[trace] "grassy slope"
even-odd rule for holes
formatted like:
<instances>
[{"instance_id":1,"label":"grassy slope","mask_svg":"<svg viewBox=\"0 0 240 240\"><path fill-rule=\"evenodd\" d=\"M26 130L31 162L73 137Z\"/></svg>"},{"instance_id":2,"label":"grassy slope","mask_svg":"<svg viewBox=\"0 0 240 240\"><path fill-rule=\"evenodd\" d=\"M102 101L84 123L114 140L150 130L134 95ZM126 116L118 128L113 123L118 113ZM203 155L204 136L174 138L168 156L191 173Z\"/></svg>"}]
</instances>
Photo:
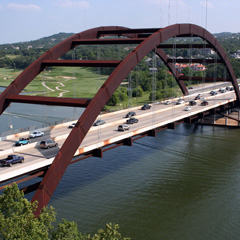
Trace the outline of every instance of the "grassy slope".
<instances>
[{"instance_id":1,"label":"grassy slope","mask_svg":"<svg viewBox=\"0 0 240 240\"><path fill-rule=\"evenodd\" d=\"M34 95L44 96L59 97L60 92L63 93L62 97L71 97L88 98L92 98L108 76L99 75L97 72L95 73L86 68L78 68L58 67L48 71L45 71L37 76L25 89L29 94ZM0 68L0 86L7 86L22 72L18 71L15 71L12 69ZM143 104L149 101L149 93L145 93L140 99L132 98L132 100L125 101L118 106L113 107L109 107L110 110L126 108L131 105L134 106ZM52 90L52 91L43 86L43 83ZM59 90L55 88L59 86ZM64 91L69 91L64 93Z\"/></svg>"}]
</instances>

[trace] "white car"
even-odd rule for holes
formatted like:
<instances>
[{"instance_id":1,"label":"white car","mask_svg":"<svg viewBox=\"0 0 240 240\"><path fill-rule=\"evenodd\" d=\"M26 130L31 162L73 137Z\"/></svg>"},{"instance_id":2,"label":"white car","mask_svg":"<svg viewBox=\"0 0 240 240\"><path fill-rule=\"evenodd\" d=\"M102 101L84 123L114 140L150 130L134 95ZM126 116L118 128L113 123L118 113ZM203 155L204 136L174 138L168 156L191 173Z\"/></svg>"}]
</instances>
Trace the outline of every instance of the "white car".
<instances>
[{"instance_id":1,"label":"white car","mask_svg":"<svg viewBox=\"0 0 240 240\"><path fill-rule=\"evenodd\" d=\"M171 101L169 100L167 100L163 103L166 105L172 104L171 103Z\"/></svg>"},{"instance_id":2,"label":"white car","mask_svg":"<svg viewBox=\"0 0 240 240\"><path fill-rule=\"evenodd\" d=\"M39 131L35 131L29 135L30 138L34 138L44 136L44 132Z\"/></svg>"},{"instance_id":3,"label":"white car","mask_svg":"<svg viewBox=\"0 0 240 240\"><path fill-rule=\"evenodd\" d=\"M184 103L186 102L182 99L179 99L176 103L176 105L179 105Z\"/></svg>"},{"instance_id":4,"label":"white car","mask_svg":"<svg viewBox=\"0 0 240 240\"><path fill-rule=\"evenodd\" d=\"M184 111L190 111L191 109L191 107L187 106L184 108Z\"/></svg>"},{"instance_id":5,"label":"white car","mask_svg":"<svg viewBox=\"0 0 240 240\"><path fill-rule=\"evenodd\" d=\"M71 126L70 124L68 128L74 128L76 125L76 123L72 123Z\"/></svg>"}]
</instances>

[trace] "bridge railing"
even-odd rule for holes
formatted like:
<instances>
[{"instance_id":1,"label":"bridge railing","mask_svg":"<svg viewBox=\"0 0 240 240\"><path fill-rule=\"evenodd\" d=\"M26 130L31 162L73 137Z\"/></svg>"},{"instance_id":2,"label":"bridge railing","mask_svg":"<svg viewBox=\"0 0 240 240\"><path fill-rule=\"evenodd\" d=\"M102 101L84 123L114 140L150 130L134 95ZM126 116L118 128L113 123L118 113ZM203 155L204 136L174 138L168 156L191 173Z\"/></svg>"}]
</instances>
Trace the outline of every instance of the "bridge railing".
<instances>
[{"instance_id":1,"label":"bridge railing","mask_svg":"<svg viewBox=\"0 0 240 240\"><path fill-rule=\"evenodd\" d=\"M48 127L54 126L58 124L64 123L76 120L75 118L70 118L72 119L64 119L60 121L59 120L57 121L52 122L48 123L41 124L32 126L19 129L15 129L0 133L0 139L5 137L11 135L24 132L33 131L37 129L40 129Z\"/></svg>"}]
</instances>

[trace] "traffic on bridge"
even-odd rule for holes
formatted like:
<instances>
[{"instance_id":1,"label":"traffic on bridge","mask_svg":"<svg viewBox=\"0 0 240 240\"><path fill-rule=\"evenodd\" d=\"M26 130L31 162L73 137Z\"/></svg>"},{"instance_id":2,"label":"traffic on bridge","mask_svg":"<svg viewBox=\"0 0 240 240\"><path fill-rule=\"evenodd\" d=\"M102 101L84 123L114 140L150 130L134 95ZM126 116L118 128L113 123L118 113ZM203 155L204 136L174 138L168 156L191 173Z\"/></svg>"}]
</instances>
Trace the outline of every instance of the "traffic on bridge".
<instances>
[{"instance_id":1,"label":"traffic on bridge","mask_svg":"<svg viewBox=\"0 0 240 240\"><path fill-rule=\"evenodd\" d=\"M3 183L16 177L27 177L18 181L25 181L39 176L43 177L42 181L25 188L24 192L36 191L32 201L38 200L39 204L35 215L48 203L69 164L83 159L89 156L95 156L102 157L104 151L108 150L121 145L132 145L132 142L144 136L155 136L156 132L168 128L173 128L178 124L185 122L192 123L205 116L229 109L239 105L240 97L239 87L234 72L227 55L214 36L205 29L199 26L191 24L176 24L163 28L141 29L133 29L115 26L94 28L72 36L55 46L40 57L22 72L0 95L0 114L13 102L61 106L82 107L86 109L77 121L68 124L63 124L47 130L39 129L40 133L29 135L30 133L17 134L15 138L9 137L2 141L0 154L4 158L10 155L20 155L24 157L20 162L13 165L9 163L12 167L4 167L0 169L0 182ZM179 98L171 99L159 103L153 100L152 104L107 114L101 114L102 110L120 85L129 75L133 69L150 52L154 52L168 69L183 95ZM21 93L27 85L46 68L59 66L70 67L95 67L114 68L104 83L99 87L97 92L93 98L71 98L40 96L32 96ZM60 57L78 46L85 45L113 45L123 44L136 45L123 60L84 60L80 59L64 60ZM225 70L225 75L220 77L194 76L183 76L177 69L178 63L188 63L190 67L194 63L222 65ZM198 82L226 82L228 88L207 90L192 95L185 85L187 81ZM216 58L181 58L176 57L176 49L186 49L190 52L194 49L200 49L204 53L208 49L213 49ZM156 95L156 62L153 61L152 82L152 95ZM197 40L179 44L176 39L181 37ZM134 112L132 119L125 118L128 112ZM169 51L174 53L169 57Z\"/></svg>"},{"instance_id":2,"label":"traffic on bridge","mask_svg":"<svg viewBox=\"0 0 240 240\"><path fill-rule=\"evenodd\" d=\"M181 122L181 120L190 118L208 110L216 108L225 104L233 103L236 99L234 91L226 90L224 87L219 89L210 90L193 94L185 97L177 98L151 104L149 109L144 110L140 107L99 115L98 119L101 124L92 127L79 147L75 154L75 158L94 150L115 144L126 139L130 139L153 130L170 124L176 122ZM10 168L0 168L0 182L3 182L14 177L17 177L50 165L72 129L75 127L75 122L60 124L45 130L34 131L34 134L28 132L16 134L6 137L6 139L1 141L1 148L0 155L3 159L12 154L16 154L24 157L24 164L18 164ZM52 139L57 144L41 147L41 143L48 139ZM21 139L30 139L20 146L15 146ZM128 119L138 119L137 123L131 122L129 123ZM127 129L119 129L119 126L127 126Z\"/></svg>"}]
</instances>

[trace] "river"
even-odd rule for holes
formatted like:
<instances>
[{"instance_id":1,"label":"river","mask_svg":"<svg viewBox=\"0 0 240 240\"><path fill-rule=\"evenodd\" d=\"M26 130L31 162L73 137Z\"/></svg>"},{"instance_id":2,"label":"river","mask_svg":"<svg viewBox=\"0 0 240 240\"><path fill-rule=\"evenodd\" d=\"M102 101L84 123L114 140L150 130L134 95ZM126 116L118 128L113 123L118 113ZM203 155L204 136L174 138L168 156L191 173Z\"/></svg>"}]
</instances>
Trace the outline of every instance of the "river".
<instances>
[{"instance_id":1,"label":"river","mask_svg":"<svg viewBox=\"0 0 240 240\"><path fill-rule=\"evenodd\" d=\"M102 159L92 157L69 166L55 192L49 204L56 208L58 221L63 218L77 222L81 232L92 233L109 222L118 223L123 236L128 236L135 240L159 240L163 239L174 240L214 240L239 239L240 230L240 129L235 129L204 126L197 126L193 124L181 124L174 130L165 130L158 133L156 137L146 137L134 142L132 147L124 146L105 152ZM46 110L50 115L53 111Z\"/></svg>"}]
</instances>

